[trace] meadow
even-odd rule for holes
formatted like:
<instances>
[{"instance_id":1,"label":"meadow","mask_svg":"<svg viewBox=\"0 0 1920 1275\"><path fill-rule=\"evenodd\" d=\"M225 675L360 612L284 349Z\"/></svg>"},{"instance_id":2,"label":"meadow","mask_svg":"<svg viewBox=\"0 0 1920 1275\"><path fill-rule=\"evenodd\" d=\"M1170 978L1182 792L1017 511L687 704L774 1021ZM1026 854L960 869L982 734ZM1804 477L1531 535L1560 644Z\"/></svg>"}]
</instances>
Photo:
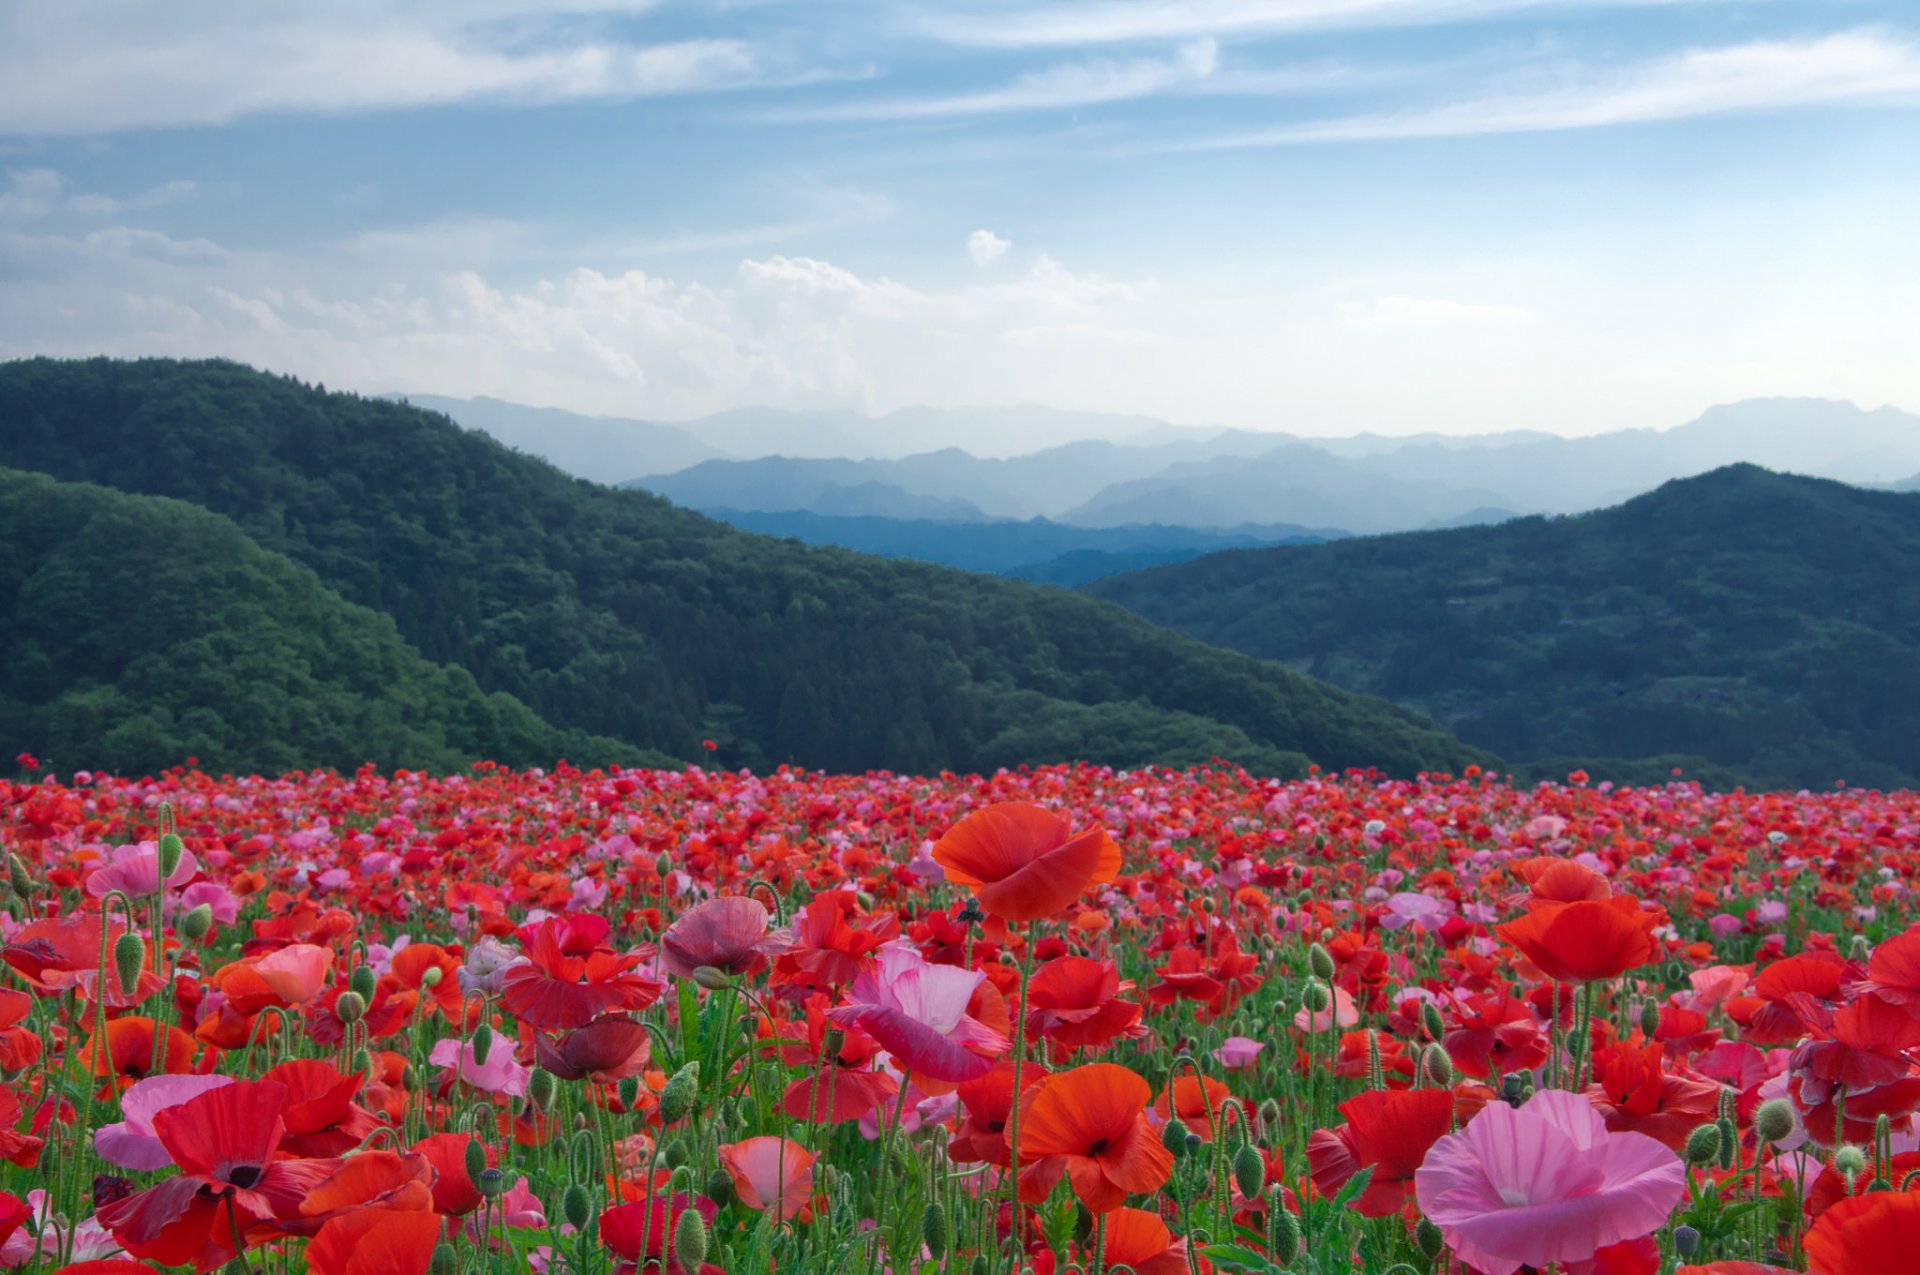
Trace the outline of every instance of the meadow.
<instances>
[{"instance_id":1,"label":"meadow","mask_svg":"<svg viewBox=\"0 0 1920 1275\"><path fill-rule=\"evenodd\" d=\"M27 756L0 791L7 903L0 921L0 1267L26 1272L236 1271L376 1275L482 1271L1019 1275L1660 1273L1920 1271L1920 1065L1920 794L1846 789L1774 794L1565 781L1522 786L1477 770L1398 781L1361 771L1270 781L1224 765L1181 770L1043 766L984 776L477 767L467 771L54 777Z\"/></svg>"}]
</instances>

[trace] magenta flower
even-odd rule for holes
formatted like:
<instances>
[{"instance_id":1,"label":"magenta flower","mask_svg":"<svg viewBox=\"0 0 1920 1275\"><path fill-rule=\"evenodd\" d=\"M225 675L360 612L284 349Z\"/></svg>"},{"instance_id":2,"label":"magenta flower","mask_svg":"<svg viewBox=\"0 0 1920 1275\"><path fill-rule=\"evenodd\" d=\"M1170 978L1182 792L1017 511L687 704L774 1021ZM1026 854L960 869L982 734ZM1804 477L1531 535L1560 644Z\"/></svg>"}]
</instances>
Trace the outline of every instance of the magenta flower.
<instances>
[{"instance_id":1,"label":"magenta flower","mask_svg":"<svg viewBox=\"0 0 1920 1275\"><path fill-rule=\"evenodd\" d=\"M95 1151L104 1159L120 1167L140 1171L153 1171L167 1167L174 1162L154 1131L153 1118L159 1111L180 1105L208 1091L234 1083L231 1076L168 1074L149 1077L132 1085L120 1097L124 1121L99 1127L94 1134Z\"/></svg>"},{"instance_id":2,"label":"magenta flower","mask_svg":"<svg viewBox=\"0 0 1920 1275\"><path fill-rule=\"evenodd\" d=\"M661 937L660 950L665 969L678 978L691 978L696 968L711 967L731 975L751 975L768 968L770 953L777 953L784 945L781 937L768 935L768 911L756 900L741 896L722 896L703 902L679 916Z\"/></svg>"},{"instance_id":3,"label":"magenta flower","mask_svg":"<svg viewBox=\"0 0 1920 1275\"><path fill-rule=\"evenodd\" d=\"M1260 1042L1242 1036L1230 1036L1212 1052L1215 1059L1225 1069L1230 1071L1250 1069L1256 1065L1264 1045Z\"/></svg>"},{"instance_id":4,"label":"magenta flower","mask_svg":"<svg viewBox=\"0 0 1920 1275\"><path fill-rule=\"evenodd\" d=\"M517 1097L525 1096L532 1069L515 1062L511 1049L496 1041L484 1063L477 1060L473 1042L450 1037L437 1041L429 1055L429 1063L442 1069L442 1080L457 1079L483 1091Z\"/></svg>"},{"instance_id":5,"label":"magenta flower","mask_svg":"<svg viewBox=\"0 0 1920 1275\"><path fill-rule=\"evenodd\" d=\"M849 987L845 1004L828 1012L831 1020L841 1026L860 1026L893 1056L900 1068L924 1077L959 1082L978 1078L991 1068L993 1058L1009 1049L1012 1042L968 1013L972 996L987 977L980 971L927 963L918 951L904 947L889 947L879 950L874 967L859 974Z\"/></svg>"},{"instance_id":6,"label":"magenta flower","mask_svg":"<svg viewBox=\"0 0 1920 1275\"><path fill-rule=\"evenodd\" d=\"M1487 1275L1511 1275L1521 1267L1586 1260L1601 1248L1647 1235L1664 1223L1683 1193L1685 1174L1674 1152L1644 1134L1610 1131L1585 1096L1544 1089L1517 1110L1499 1102L1490 1103L1459 1132L1443 1138L1432 1147L1415 1175L1416 1196L1423 1213L1439 1226L1458 1257Z\"/></svg>"},{"instance_id":7,"label":"magenta flower","mask_svg":"<svg viewBox=\"0 0 1920 1275\"><path fill-rule=\"evenodd\" d=\"M116 890L138 899L153 895L160 886L158 847L156 842L143 842L136 845L124 845L113 849L111 864L96 871L87 878L86 889L91 897L100 898ZM175 888L193 879L199 872L198 863L191 851L185 851L167 881L167 887Z\"/></svg>"}]
</instances>

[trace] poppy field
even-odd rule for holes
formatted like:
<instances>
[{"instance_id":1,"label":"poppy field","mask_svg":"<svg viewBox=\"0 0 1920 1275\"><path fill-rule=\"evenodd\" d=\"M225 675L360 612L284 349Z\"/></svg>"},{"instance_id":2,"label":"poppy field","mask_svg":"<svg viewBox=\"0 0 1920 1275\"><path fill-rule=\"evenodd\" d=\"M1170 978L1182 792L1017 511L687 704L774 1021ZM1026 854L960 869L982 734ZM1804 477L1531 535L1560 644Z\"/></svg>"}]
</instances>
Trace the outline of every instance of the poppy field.
<instances>
[{"instance_id":1,"label":"poppy field","mask_svg":"<svg viewBox=\"0 0 1920 1275\"><path fill-rule=\"evenodd\" d=\"M1920 911L1920 795L1904 792L1709 793L1694 785L1516 784L1482 773L1398 781L1357 773L1274 782L1225 767L1178 771L1051 767L980 777L478 768L463 774L51 776L23 756L21 778L0 783L6 867L0 957L0 1268L28 1272L234 1271L369 1275L471 1272L890 1275L1654 1274L1920 1271Z\"/></svg>"}]
</instances>

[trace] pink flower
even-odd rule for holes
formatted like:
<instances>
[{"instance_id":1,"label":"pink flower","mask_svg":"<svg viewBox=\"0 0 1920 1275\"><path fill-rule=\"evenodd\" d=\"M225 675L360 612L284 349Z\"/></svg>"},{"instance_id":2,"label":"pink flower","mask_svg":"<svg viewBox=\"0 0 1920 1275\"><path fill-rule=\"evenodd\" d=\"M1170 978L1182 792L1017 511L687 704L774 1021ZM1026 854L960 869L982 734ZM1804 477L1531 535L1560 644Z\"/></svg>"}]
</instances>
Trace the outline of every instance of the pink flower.
<instances>
[{"instance_id":1,"label":"pink flower","mask_svg":"<svg viewBox=\"0 0 1920 1275\"><path fill-rule=\"evenodd\" d=\"M1708 1014L1730 998L1738 995L1745 990L1751 980L1751 968L1721 964L1694 971L1689 974L1689 981L1695 993L1692 1008Z\"/></svg>"},{"instance_id":2,"label":"pink flower","mask_svg":"<svg viewBox=\"0 0 1920 1275\"><path fill-rule=\"evenodd\" d=\"M880 949L874 967L859 974L848 988L846 1003L828 1012L831 1020L841 1026L860 1026L893 1056L901 1068L933 1079L960 1082L978 1078L991 1068L993 1057L1010 1049L1011 1041L967 1013L972 997L986 978L984 972L928 963L918 951L904 946Z\"/></svg>"},{"instance_id":3,"label":"pink flower","mask_svg":"<svg viewBox=\"0 0 1920 1275\"><path fill-rule=\"evenodd\" d=\"M721 896L702 903L682 914L661 936L660 949L665 969L677 978L691 978L696 967L712 967L732 975L752 975L768 968L769 954L780 950L784 941L768 934L768 913L759 901L742 896Z\"/></svg>"},{"instance_id":4,"label":"pink flower","mask_svg":"<svg viewBox=\"0 0 1920 1275\"><path fill-rule=\"evenodd\" d=\"M215 922L223 926L231 925L237 920L242 902L224 886L213 882L197 882L186 887L178 901L178 907L182 910L190 910L204 903L210 906Z\"/></svg>"},{"instance_id":5,"label":"pink flower","mask_svg":"<svg viewBox=\"0 0 1920 1275\"><path fill-rule=\"evenodd\" d=\"M1304 1007L1297 1011L1294 1017L1294 1025L1302 1031L1324 1032L1337 1025L1343 1029L1355 1026L1359 1021L1359 1013L1351 995L1343 988L1335 986L1331 989L1333 999L1327 1008L1311 1014Z\"/></svg>"},{"instance_id":6,"label":"pink flower","mask_svg":"<svg viewBox=\"0 0 1920 1275\"><path fill-rule=\"evenodd\" d=\"M1243 1070L1255 1067L1264 1044L1245 1037L1233 1036L1227 1038L1222 1045L1213 1051L1213 1057L1227 1070Z\"/></svg>"},{"instance_id":7,"label":"pink flower","mask_svg":"<svg viewBox=\"0 0 1920 1275\"><path fill-rule=\"evenodd\" d=\"M150 1076L137 1082L120 1095L124 1121L100 1127L93 1135L97 1154L117 1166L138 1171L153 1171L167 1167L174 1162L156 1135L152 1121L156 1112L180 1105L212 1089L233 1083L232 1077L216 1075L165 1075Z\"/></svg>"},{"instance_id":8,"label":"pink flower","mask_svg":"<svg viewBox=\"0 0 1920 1275\"><path fill-rule=\"evenodd\" d=\"M496 1039L485 1063L477 1062L472 1042L450 1037L437 1041L430 1054L429 1062L443 1069L443 1079L457 1078L477 1089L517 1097L526 1095L531 1069L515 1062L510 1046Z\"/></svg>"},{"instance_id":9,"label":"pink flower","mask_svg":"<svg viewBox=\"0 0 1920 1275\"><path fill-rule=\"evenodd\" d=\"M114 849L111 864L91 874L85 882L89 896L100 899L116 889L137 900L152 896L159 889L159 864L157 842L143 842L136 845L124 845ZM192 852L186 851L165 883L174 889L190 880L200 871Z\"/></svg>"},{"instance_id":10,"label":"pink flower","mask_svg":"<svg viewBox=\"0 0 1920 1275\"><path fill-rule=\"evenodd\" d=\"M770 1136L759 1136L717 1148L721 1163L729 1175L741 1203L757 1212L775 1208L779 1220L794 1218L806 1207L812 1194L814 1155L796 1141Z\"/></svg>"},{"instance_id":11,"label":"pink flower","mask_svg":"<svg viewBox=\"0 0 1920 1275\"><path fill-rule=\"evenodd\" d=\"M1460 1131L1439 1140L1415 1173L1416 1196L1423 1213L1438 1225L1458 1256L1487 1275L1511 1275L1521 1267L1585 1261L1602 1248L1649 1234L1664 1223L1683 1193L1685 1174L1675 1153L1648 1136L1629 1132L1609 1133L1601 1116L1583 1095L1544 1089L1517 1110L1499 1102L1490 1103Z\"/></svg>"}]
</instances>

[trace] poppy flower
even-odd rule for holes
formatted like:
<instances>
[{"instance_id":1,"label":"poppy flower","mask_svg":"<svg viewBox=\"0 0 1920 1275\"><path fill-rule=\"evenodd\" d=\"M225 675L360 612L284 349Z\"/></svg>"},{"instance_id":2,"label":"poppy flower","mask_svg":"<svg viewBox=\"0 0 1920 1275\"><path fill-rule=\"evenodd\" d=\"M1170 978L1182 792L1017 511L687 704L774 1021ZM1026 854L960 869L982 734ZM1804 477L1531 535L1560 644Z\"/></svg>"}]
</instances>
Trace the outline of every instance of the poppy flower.
<instances>
[{"instance_id":1,"label":"poppy flower","mask_svg":"<svg viewBox=\"0 0 1920 1275\"><path fill-rule=\"evenodd\" d=\"M110 864L89 874L85 889L92 898L99 899L116 891L136 899L145 899L160 891L158 843L150 841L115 847ZM170 889L186 885L200 870L192 851L184 851L165 883Z\"/></svg>"},{"instance_id":2,"label":"poppy flower","mask_svg":"<svg viewBox=\"0 0 1920 1275\"><path fill-rule=\"evenodd\" d=\"M1843 1200L1823 1212L1803 1239L1811 1275L1854 1275L1863 1271L1878 1275L1913 1275L1920 1272L1920 1246L1914 1242L1920 1231L1920 1193L1873 1192Z\"/></svg>"},{"instance_id":3,"label":"poppy flower","mask_svg":"<svg viewBox=\"0 0 1920 1275\"><path fill-rule=\"evenodd\" d=\"M1221 1108L1232 1097L1228 1086L1213 1077L1197 1076L1184 1072L1175 1077L1154 1100L1154 1108L1164 1122L1177 1115L1190 1131L1205 1141L1211 1141L1221 1118Z\"/></svg>"},{"instance_id":4,"label":"poppy flower","mask_svg":"<svg viewBox=\"0 0 1920 1275\"><path fill-rule=\"evenodd\" d=\"M1034 970L1028 984L1025 1030L1029 1039L1046 1039L1063 1051L1104 1046L1121 1035L1134 1035L1143 1011L1140 1005L1117 998L1133 985L1120 979L1115 963L1076 956L1061 956Z\"/></svg>"},{"instance_id":5,"label":"poppy flower","mask_svg":"<svg viewBox=\"0 0 1920 1275\"><path fill-rule=\"evenodd\" d=\"M1623 1042L1594 1051L1593 1070L1597 1082L1587 1092L1609 1130L1638 1132L1650 1136L1677 1153L1683 1150L1692 1130L1716 1118L1722 1086L1711 1081L1674 1074L1664 1066L1664 1046L1657 1042L1643 1045Z\"/></svg>"},{"instance_id":6,"label":"poppy flower","mask_svg":"<svg viewBox=\"0 0 1920 1275\"><path fill-rule=\"evenodd\" d=\"M152 1121L157 1112L186 1102L207 1091L234 1083L233 1077L214 1075L161 1075L140 1080L121 1093L120 1102L124 1120L98 1128L93 1135L96 1152L111 1164L138 1171L156 1171L173 1163L172 1159L154 1132Z\"/></svg>"},{"instance_id":7,"label":"poppy flower","mask_svg":"<svg viewBox=\"0 0 1920 1275\"><path fill-rule=\"evenodd\" d=\"M142 1016L129 1016L108 1020L104 1026L104 1042L98 1038L87 1042L87 1056L92 1075L137 1081L153 1074L178 1074L192 1071L196 1048L194 1038L170 1024L162 1031L154 1019Z\"/></svg>"},{"instance_id":8,"label":"poppy flower","mask_svg":"<svg viewBox=\"0 0 1920 1275\"><path fill-rule=\"evenodd\" d=\"M360 1145L381 1124L371 1112L353 1102L367 1080L361 1071L344 1075L326 1060L297 1058L281 1063L263 1073L262 1078L285 1085L288 1097L282 1114L287 1129L282 1145L289 1154L305 1157L340 1156Z\"/></svg>"},{"instance_id":9,"label":"poppy flower","mask_svg":"<svg viewBox=\"0 0 1920 1275\"><path fill-rule=\"evenodd\" d=\"M1098 826L1075 834L1060 816L1027 802L1003 802L974 811L949 830L935 845L931 854L944 870L948 883L973 889L983 911L1009 922L1028 922L1060 912L1092 885L1112 881L1122 866L1121 850Z\"/></svg>"},{"instance_id":10,"label":"poppy flower","mask_svg":"<svg viewBox=\"0 0 1920 1275\"><path fill-rule=\"evenodd\" d=\"M1534 1068L1545 1062L1549 1052L1549 1038L1525 1001L1501 991L1490 994L1461 996L1451 1002L1452 1023L1443 1034L1441 1043L1457 1069L1478 1076L1496 1076Z\"/></svg>"},{"instance_id":11,"label":"poppy flower","mask_svg":"<svg viewBox=\"0 0 1920 1275\"><path fill-rule=\"evenodd\" d=\"M307 1246L305 1257L312 1275L427 1275L440 1231L440 1220L434 1213L377 1208L344 1213L329 1220Z\"/></svg>"},{"instance_id":12,"label":"poppy flower","mask_svg":"<svg viewBox=\"0 0 1920 1275\"><path fill-rule=\"evenodd\" d=\"M1602 900L1542 904L1495 930L1500 938L1519 951L1550 980L1581 983L1610 979L1655 960L1658 951L1651 935L1659 917L1643 909L1636 898L1616 895Z\"/></svg>"},{"instance_id":13,"label":"poppy flower","mask_svg":"<svg viewBox=\"0 0 1920 1275\"><path fill-rule=\"evenodd\" d=\"M1449 1131L1454 1113L1454 1095L1443 1089L1362 1092L1338 1107L1345 1122L1333 1129L1313 1129L1306 1148L1310 1176L1318 1192L1333 1196L1362 1168L1372 1168L1367 1188L1353 1201L1352 1208L1366 1217L1387 1217L1402 1211L1413 1191L1415 1174L1435 1143Z\"/></svg>"},{"instance_id":14,"label":"poppy flower","mask_svg":"<svg viewBox=\"0 0 1920 1275\"><path fill-rule=\"evenodd\" d=\"M93 1000L101 972L102 921L98 914L76 913L59 918L32 921L16 929L0 951L0 958L17 971L37 992L58 994L76 989L84 999ZM143 1002L166 985L163 979L144 965L132 989L122 986L115 963L110 961L105 968L105 992L101 999L108 1009L124 1009ZM106 943L114 945L125 932L125 926L117 921L105 922Z\"/></svg>"},{"instance_id":15,"label":"poppy flower","mask_svg":"<svg viewBox=\"0 0 1920 1275\"><path fill-rule=\"evenodd\" d=\"M1020 1198L1029 1202L1043 1200L1064 1173L1076 1197L1092 1212L1105 1213L1120 1208L1129 1194L1147 1194L1158 1190L1172 1173L1172 1154L1163 1146L1145 1114L1152 1092L1146 1081L1127 1068L1111 1063L1094 1063L1049 1076L1021 1095L1020 1158L1029 1167L1021 1174Z\"/></svg>"},{"instance_id":16,"label":"poppy flower","mask_svg":"<svg viewBox=\"0 0 1920 1275\"><path fill-rule=\"evenodd\" d=\"M476 1140L467 1133L440 1133L418 1140L409 1150L425 1158L435 1170L432 1186L434 1212L455 1217L463 1216L479 1208L484 1198L467 1174L467 1147ZM487 1162L490 1166L498 1159L493 1147L486 1147Z\"/></svg>"},{"instance_id":17,"label":"poppy flower","mask_svg":"<svg viewBox=\"0 0 1920 1275\"><path fill-rule=\"evenodd\" d=\"M781 950L774 960L770 981L774 986L825 989L842 987L871 965L876 951L900 936L899 920L894 914L886 912L855 918L858 903L853 890L835 890L816 895L794 916Z\"/></svg>"},{"instance_id":18,"label":"poppy flower","mask_svg":"<svg viewBox=\"0 0 1920 1275\"><path fill-rule=\"evenodd\" d=\"M987 977L980 971L928 964L918 952L906 947L890 947L879 952L874 967L857 976L847 991L846 1003L828 1012L836 1024L860 1026L911 1072L943 1081L966 1081L983 1074L991 1067L994 1056L1008 1051L1012 1042L969 1013L970 1003Z\"/></svg>"},{"instance_id":19,"label":"poppy flower","mask_svg":"<svg viewBox=\"0 0 1920 1275\"><path fill-rule=\"evenodd\" d=\"M600 1214L599 1229L601 1241L610 1251L635 1267L657 1261L670 1246L680 1215L691 1209L710 1225L718 1208L710 1199L682 1194L669 1197L662 1193L650 1201L640 1200L614 1205Z\"/></svg>"},{"instance_id":20,"label":"poppy flower","mask_svg":"<svg viewBox=\"0 0 1920 1275\"><path fill-rule=\"evenodd\" d=\"M684 913L660 936L660 949L663 967L677 978L691 978L698 967L711 967L731 975L754 975L768 968L770 953L780 950L782 939L768 935L768 913L756 899L740 896L726 896L707 900Z\"/></svg>"},{"instance_id":21,"label":"poppy flower","mask_svg":"<svg viewBox=\"0 0 1920 1275\"><path fill-rule=\"evenodd\" d=\"M948 1145L949 1156L956 1164L989 1163L1004 1168L1010 1167L1011 1159L1006 1129L1014 1105L1013 1068L1011 1060L1003 1058L995 1062L993 1068L982 1076L959 1085L955 1091L965 1113ZM1030 1060L1022 1066L1020 1078L1022 1094L1031 1089L1049 1072L1037 1062Z\"/></svg>"},{"instance_id":22,"label":"poppy flower","mask_svg":"<svg viewBox=\"0 0 1920 1275\"><path fill-rule=\"evenodd\" d=\"M1105 1259L1109 1268L1126 1265L1139 1275L1186 1275L1188 1270L1187 1241L1183 1238L1176 1238L1158 1215L1141 1209L1121 1207L1105 1215Z\"/></svg>"},{"instance_id":23,"label":"poppy flower","mask_svg":"<svg viewBox=\"0 0 1920 1275\"><path fill-rule=\"evenodd\" d=\"M507 969L502 982L501 1001L509 1011L535 1029L550 1031L582 1027L603 1013L641 1010L658 998L664 987L657 980L635 971L645 958L644 954L619 955L595 946L582 953L567 951L568 942L576 942L582 929L594 933L594 928L550 918L536 929L526 952L528 963Z\"/></svg>"},{"instance_id":24,"label":"poppy flower","mask_svg":"<svg viewBox=\"0 0 1920 1275\"><path fill-rule=\"evenodd\" d=\"M822 997L814 996L807 1004L808 1045L782 1053L790 1061L804 1065L817 1063L809 1073L792 1081L781 1098L780 1109L788 1116L814 1123L835 1123L860 1119L894 1098L899 1084L891 1075L872 1067L881 1047L857 1025L833 1030L839 1041L838 1051L828 1054L829 1028Z\"/></svg>"},{"instance_id":25,"label":"poppy flower","mask_svg":"<svg viewBox=\"0 0 1920 1275\"><path fill-rule=\"evenodd\" d=\"M731 1179L736 1195L744 1206L755 1211L773 1210L776 1218L783 1221L800 1215L810 1202L813 1186L813 1167L817 1156L796 1141L772 1136L758 1136L718 1147L719 1161Z\"/></svg>"},{"instance_id":26,"label":"poppy flower","mask_svg":"<svg viewBox=\"0 0 1920 1275\"><path fill-rule=\"evenodd\" d=\"M443 946L431 943L410 943L394 952L389 963L389 975L400 988L418 994L432 1010L450 1022L464 1024L465 995L459 981L460 961ZM429 970L438 970L438 975L429 975Z\"/></svg>"},{"instance_id":27,"label":"poppy flower","mask_svg":"<svg viewBox=\"0 0 1920 1275\"><path fill-rule=\"evenodd\" d=\"M1648 1234L1664 1224L1685 1190L1685 1172L1675 1153L1643 1134L1609 1132L1598 1112L1582 1095L1543 1089L1517 1109L1500 1102L1489 1103L1460 1131L1437 1140L1414 1175L1418 1206L1440 1229L1457 1256L1487 1275L1511 1275L1522 1267L1587 1260L1603 1248Z\"/></svg>"},{"instance_id":28,"label":"poppy flower","mask_svg":"<svg viewBox=\"0 0 1920 1275\"><path fill-rule=\"evenodd\" d=\"M562 1080L589 1079L597 1084L609 1084L644 1071L650 1060L651 1037L646 1026L637 1020L623 1015L605 1015L553 1042L544 1036L536 1036L535 1046L540 1065Z\"/></svg>"}]
</instances>

